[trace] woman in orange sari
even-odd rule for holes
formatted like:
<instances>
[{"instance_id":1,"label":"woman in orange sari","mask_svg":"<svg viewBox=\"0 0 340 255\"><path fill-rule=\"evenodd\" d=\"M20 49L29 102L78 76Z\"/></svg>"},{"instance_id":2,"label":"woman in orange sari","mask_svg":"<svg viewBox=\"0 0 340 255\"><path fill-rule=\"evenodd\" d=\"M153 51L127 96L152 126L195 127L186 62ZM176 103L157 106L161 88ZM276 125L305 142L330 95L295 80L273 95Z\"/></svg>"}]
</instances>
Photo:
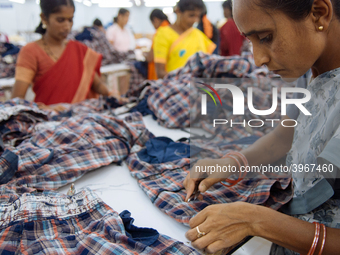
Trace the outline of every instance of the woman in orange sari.
<instances>
[{"instance_id":1,"label":"woman in orange sari","mask_svg":"<svg viewBox=\"0 0 340 255\"><path fill-rule=\"evenodd\" d=\"M158 28L168 26L170 25L170 23L167 16L166 16L162 10L158 9L154 9L151 13L150 15L150 19L152 24L156 30L156 34L158 29ZM153 50L153 44L152 44L150 52L146 53L145 57L148 63L148 80L157 80L157 75L155 67L154 57Z\"/></svg>"},{"instance_id":2,"label":"woman in orange sari","mask_svg":"<svg viewBox=\"0 0 340 255\"><path fill-rule=\"evenodd\" d=\"M75 8L73 0L41 0L40 5L42 12L40 16L42 21L36 31L42 34L42 39L28 44L24 47L20 51L17 63L15 77L16 81L13 89L12 98L17 97L24 98L28 88L33 83L33 90L36 94L35 101L43 107L46 105L52 105L60 103L76 103L88 98L92 98L99 95L97 94L108 95L109 91L100 78L100 68L102 56L79 42L65 40L72 28Z\"/></svg>"}]
</instances>

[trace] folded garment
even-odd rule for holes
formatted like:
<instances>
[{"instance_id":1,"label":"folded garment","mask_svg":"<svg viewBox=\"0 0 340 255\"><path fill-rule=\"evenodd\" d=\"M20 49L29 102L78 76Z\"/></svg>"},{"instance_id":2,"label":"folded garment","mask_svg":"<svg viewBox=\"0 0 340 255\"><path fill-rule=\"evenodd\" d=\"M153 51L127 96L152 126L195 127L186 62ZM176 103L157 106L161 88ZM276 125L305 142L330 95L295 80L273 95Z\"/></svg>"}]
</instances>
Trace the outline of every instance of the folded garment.
<instances>
[{"instance_id":1,"label":"folded garment","mask_svg":"<svg viewBox=\"0 0 340 255\"><path fill-rule=\"evenodd\" d=\"M92 41L93 39L93 37L89 29L90 28L85 27L82 32L76 35L75 38L78 41L86 41L84 40Z\"/></svg>"},{"instance_id":2,"label":"folded garment","mask_svg":"<svg viewBox=\"0 0 340 255\"><path fill-rule=\"evenodd\" d=\"M125 211L120 215L103 202L95 193L87 188L72 196L63 195L52 191L26 193L19 195L9 191L4 195L0 195L0 246L1 254L127 254L188 254L192 255L200 253L178 241L158 233L155 229L139 228L132 224L133 220L129 212Z\"/></svg>"},{"instance_id":3,"label":"folded garment","mask_svg":"<svg viewBox=\"0 0 340 255\"><path fill-rule=\"evenodd\" d=\"M20 47L13 45L14 44L4 43L0 42L0 78L10 78L14 77L15 73L15 68L18 56L19 50L20 52Z\"/></svg>"},{"instance_id":4,"label":"folded garment","mask_svg":"<svg viewBox=\"0 0 340 255\"><path fill-rule=\"evenodd\" d=\"M190 218L194 216L206 207L213 204L224 203L228 203L240 201L263 205L277 210L283 205L290 201L293 195L290 178L268 178L264 176L255 176L255 178L245 178L237 184L231 187L227 187L219 183L215 184L207 191L199 196L199 199L189 202L185 202L186 192L183 185L184 180L188 174L192 165L200 158L206 158L207 155L215 155L215 157L220 157L229 151L239 147L235 144L229 144L219 148L219 145L211 143L210 144L202 143L201 150L195 157L188 158L184 157L180 159L169 161L165 158L164 162L151 163L144 161L147 148L142 148L141 153L137 152L130 155L127 160L127 164L132 176L136 178L141 188L147 195L153 204L165 213L179 222L188 225ZM166 151L169 144L163 142L164 148L156 147L160 151ZM228 180L232 181L237 179L236 174ZM194 144L199 148L199 142Z\"/></svg>"},{"instance_id":5,"label":"folded garment","mask_svg":"<svg viewBox=\"0 0 340 255\"><path fill-rule=\"evenodd\" d=\"M1 53L1 57L4 57L8 55L15 55L19 53L20 49L20 48L12 44L8 43L4 43L4 46L7 50Z\"/></svg>"}]
</instances>

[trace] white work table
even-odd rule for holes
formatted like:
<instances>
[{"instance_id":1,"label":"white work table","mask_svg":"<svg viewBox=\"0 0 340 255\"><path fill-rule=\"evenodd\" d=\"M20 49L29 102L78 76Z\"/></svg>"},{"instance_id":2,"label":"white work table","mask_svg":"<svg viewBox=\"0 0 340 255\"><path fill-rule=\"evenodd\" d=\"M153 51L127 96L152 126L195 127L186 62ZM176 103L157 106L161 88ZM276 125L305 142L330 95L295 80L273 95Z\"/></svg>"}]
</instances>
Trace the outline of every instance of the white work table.
<instances>
[{"instance_id":1,"label":"white work table","mask_svg":"<svg viewBox=\"0 0 340 255\"><path fill-rule=\"evenodd\" d=\"M0 89L5 89L12 88L15 82L15 78L1 78L0 81Z\"/></svg>"},{"instance_id":2,"label":"white work table","mask_svg":"<svg viewBox=\"0 0 340 255\"><path fill-rule=\"evenodd\" d=\"M1 78L0 81L0 102L9 100L11 98L11 94L13 86L14 86L15 80L14 78Z\"/></svg>"},{"instance_id":3,"label":"white work table","mask_svg":"<svg viewBox=\"0 0 340 255\"><path fill-rule=\"evenodd\" d=\"M151 202L147 196L138 185L137 180L132 177L125 163L121 166L113 165L107 166L90 172L74 183L77 191L84 187L88 187L95 191L105 203L119 213L125 210L129 210L135 220L134 224L139 227L150 227L156 229L159 233L164 234L190 245L184 235L189 228L177 222L162 212L155 206ZM260 255L269 254L270 242L260 238L253 238L234 253L236 255ZM170 130L163 127L159 126L157 122L153 120L151 116L145 116L144 120L146 127L156 136L167 136L175 141L183 137L188 137L189 134L180 130ZM70 186L66 186L59 189L58 191L65 194L68 190Z\"/></svg>"},{"instance_id":4,"label":"white work table","mask_svg":"<svg viewBox=\"0 0 340 255\"><path fill-rule=\"evenodd\" d=\"M109 65L103 66L100 68L100 72L103 74L112 73L118 72L131 70L130 69L130 67L128 65L124 64L113 64Z\"/></svg>"}]
</instances>

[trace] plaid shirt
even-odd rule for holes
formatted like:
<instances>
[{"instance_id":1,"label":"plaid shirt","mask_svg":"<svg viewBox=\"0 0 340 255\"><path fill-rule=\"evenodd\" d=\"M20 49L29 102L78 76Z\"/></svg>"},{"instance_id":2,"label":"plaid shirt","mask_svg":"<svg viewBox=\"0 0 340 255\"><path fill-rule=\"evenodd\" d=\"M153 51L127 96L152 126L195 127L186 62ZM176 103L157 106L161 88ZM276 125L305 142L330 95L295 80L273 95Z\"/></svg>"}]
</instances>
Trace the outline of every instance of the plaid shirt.
<instances>
[{"instance_id":1,"label":"plaid shirt","mask_svg":"<svg viewBox=\"0 0 340 255\"><path fill-rule=\"evenodd\" d=\"M216 184L203 194L201 194L198 200L187 203L185 201L186 192L183 186L183 182L191 167L189 166L199 158L184 158L176 161L159 164L150 164L139 159L137 152L130 155L127 161L128 167L133 177L137 179L140 186L150 199L152 203L165 213L179 222L188 225L189 219L209 205L223 203L229 203L238 201L242 201L267 206L276 210L289 201L292 196L292 192L290 184L290 179L271 179L258 176L258 178L244 179L236 185L228 188L219 183ZM208 154L220 157L229 151L239 147L232 145L226 146L219 151L217 144L211 143L209 144L196 142L195 145L205 149L197 156L204 159Z\"/></svg>"},{"instance_id":2,"label":"plaid shirt","mask_svg":"<svg viewBox=\"0 0 340 255\"><path fill-rule=\"evenodd\" d=\"M174 71L170 73L162 80L151 82L150 95L148 99L148 106L156 115L160 124L169 128L188 127L190 124L190 92L192 92L190 85L194 78L213 78L226 76L231 77L241 77L252 71L252 66L246 59L233 57L227 58L215 55L207 55L201 52L191 57L183 68Z\"/></svg>"},{"instance_id":3,"label":"plaid shirt","mask_svg":"<svg viewBox=\"0 0 340 255\"><path fill-rule=\"evenodd\" d=\"M41 190L48 189L56 189L62 186L75 181L89 171L113 163L120 163L129 155L131 146L135 144L143 145L153 135L145 128L142 117L138 112L128 115L123 119L118 119L108 115L94 113L80 114L68 118L64 118L60 121L39 121L32 113L35 108L27 111L23 111L5 121L1 122L2 129L1 136L4 141L4 152L0 157L0 163L3 167L0 171L0 179L11 180L5 185L18 186L25 186ZM13 144L11 134L20 135L24 138L17 144ZM28 122L22 121L23 117L32 121ZM16 161L13 156L17 156L17 165L13 165ZM12 107L5 107L9 113ZM12 104L11 100L8 104Z\"/></svg>"},{"instance_id":4,"label":"plaid shirt","mask_svg":"<svg viewBox=\"0 0 340 255\"><path fill-rule=\"evenodd\" d=\"M215 55L207 55L203 53L198 53L189 59L186 65L182 68L169 73L163 80L151 81L146 81L139 86L139 90L149 85L148 96L148 107L153 111L157 118L159 124L168 128L178 128L194 126L193 120L200 116L201 108L201 93L195 81L197 80L211 82L211 78L219 78L218 83L236 83L245 94L248 87L253 87L253 104L255 108L259 110L270 109L272 105L272 87L278 88L278 110L280 106L281 87L288 85L280 79L273 79L268 76L263 76L255 73L256 67L245 58L237 56L233 57L223 57ZM223 107L220 111L220 119L227 119L236 122L247 121L251 119L281 119L279 111L276 111L269 116L260 116L252 114L249 110L247 104L245 104L245 116L235 116L232 114L233 104L232 95L227 89L216 89L222 99ZM254 130L248 129L251 134L260 136L272 129L271 122L266 122L263 128ZM206 131L210 132L214 129L206 123L200 122L195 125L199 127L204 126ZM223 132L229 131L225 127Z\"/></svg>"},{"instance_id":5,"label":"plaid shirt","mask_svg":"<svg viewBox=\"0 0 340 255\"><path fill-rule=\"evenodd\" d=\"M88 189L84 189L73 196L68 196L53 192L33 193L26 193L20 196L14 193L4 195L0 195L0 246L1 254L115 254L170 254L189 255L200 254L193 249L187 246L182 243L164 235L159 235L157 240L150 245L146 245L127 236L126 230L122 221L118 214L101 200L95 193Z\"/></svg>"}]
</instances>

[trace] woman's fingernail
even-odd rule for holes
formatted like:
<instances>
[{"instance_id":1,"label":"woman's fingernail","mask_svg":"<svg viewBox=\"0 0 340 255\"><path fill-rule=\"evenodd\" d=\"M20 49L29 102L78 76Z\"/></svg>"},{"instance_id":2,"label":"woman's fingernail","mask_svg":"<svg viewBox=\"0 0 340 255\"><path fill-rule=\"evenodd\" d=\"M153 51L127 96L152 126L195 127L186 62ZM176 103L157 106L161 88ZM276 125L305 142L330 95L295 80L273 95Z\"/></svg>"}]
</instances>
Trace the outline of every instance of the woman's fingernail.
<instances>
[{"instance_id":1,"label":"woman's fingernail","mask_svg":"<svg viewBox=\"0 0 340 255\"><path fill-rule=\"evenodd\" d=\"M205 192L206 188L207 187L203 184L201 184L199 188L200 192Z\"/></svg>"}]
</instances>

